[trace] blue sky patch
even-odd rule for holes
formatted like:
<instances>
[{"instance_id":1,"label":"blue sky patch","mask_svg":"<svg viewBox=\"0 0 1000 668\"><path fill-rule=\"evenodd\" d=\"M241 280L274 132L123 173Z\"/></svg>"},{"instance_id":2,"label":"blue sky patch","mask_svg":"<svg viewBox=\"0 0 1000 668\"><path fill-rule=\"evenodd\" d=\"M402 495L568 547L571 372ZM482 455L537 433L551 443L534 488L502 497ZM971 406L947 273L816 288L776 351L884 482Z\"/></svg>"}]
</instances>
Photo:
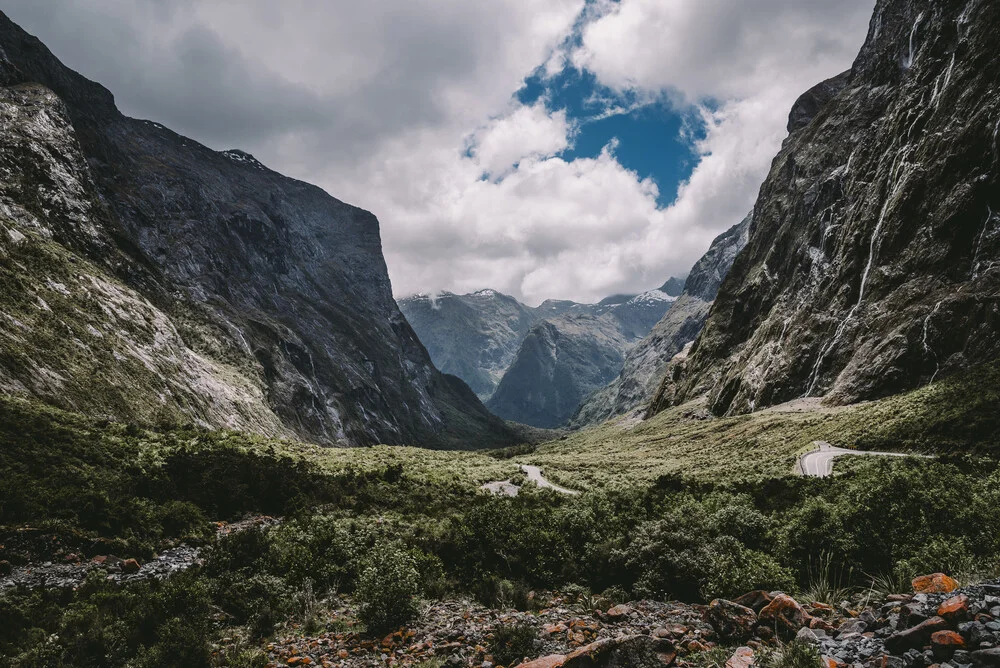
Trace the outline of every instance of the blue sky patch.
<instances>
[{"instance_id":1,"label":"blue sky patch","mask_svg":"<svg viewBox=\"0 0 1000 668\"><path fill-rule=\"evenodd\" d=\"M642 99L632 92L618 92L599 84L593 74L568 66L552 78L546 78L544 68L539 68L516 94L516 100L529 106L543 99L549 111L566 110L567 119L578 128L572 146L558 156L568 161L598 156L605 146L617 139L615 154L623 166L638 173L641 178L653 178L659 189L658 205L665 208L675 200L679 185L689 177L698 161L692 144L704 131L700 119L693 113L684 114L678 111L665 96L650 100Z\"/></svg>"}]
</instances>

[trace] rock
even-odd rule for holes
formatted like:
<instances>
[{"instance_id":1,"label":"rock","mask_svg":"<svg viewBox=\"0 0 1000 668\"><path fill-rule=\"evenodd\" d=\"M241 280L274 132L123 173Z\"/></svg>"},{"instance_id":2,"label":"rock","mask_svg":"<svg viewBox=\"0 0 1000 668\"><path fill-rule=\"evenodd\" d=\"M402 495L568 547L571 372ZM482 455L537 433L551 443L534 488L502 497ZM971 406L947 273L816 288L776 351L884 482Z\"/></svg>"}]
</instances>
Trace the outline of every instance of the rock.
<instances>
[{"instance_id":1,"label":"rock","mask_svg":"<svg viewBox=\"0 0 1000 668\"><path fill-rule=\"evenodd\" d=\"M912 583L913 591L919 594L942 593L949 593L954 591L959 588L959 583L952 578L942 573L936 573L931 575L921 576L913 579Z\"/></svg>"},{"instance_id":2,"label":"rock","mask_svg":"<svg viewBox=\"0 0 1000 668\"><path fill-rule=\"evenodd\" d=\"M965 648L965 641L963 637L954 631L946 630L934 632L931 636L931 643L936 657L946 660L951 659L956 650Z\"/></svg>"},{"instance_id":3,"label":"rock","mask_svg":"<svg viewBox=\"0 0 1000 668\"><path fill-rule=\"evenodd\" d=\"M905 668L906 664L904 660L899 657L886 655L883 656L880 664L880 668Z\"/></svg>"},{"instance_id":4,"label":"rock","mask_svg":"<svg viewBox=\"0 0 1000 668\"><path fill-rule=\"evenodd\" d=\"M127 574L131 574L138 573L140 569L140 565L138 561L134 558L130 558L122 562L121 567L123 573Z\"/></svg>"},{"instance_id":5,"label":"rock","mask_svg":"<svg viewBox=\"0 0 1000 668\"><path fill-rule=\"evenodd\" d=\"M970 658L974 666L978 668L995 668L1000 667L1000 646L995 648L980 650L971 652Z\"/></svg>"},{"instance_id":6,"label":"rock","mask_svg":"<svg viewBox=\"0 0 1000 668\"><path fill-rule=\"evenodd\" d=\"M750 608L759 614L763 608L772 602L773 598L768 592L761 590L756 590L745 594L735 599L734 602L740 605Z\"/></svg>"},{"instance_id":7,"label":"rock","mask_svg":"<svg viewBox=\"0 0 1000 668\"><path fill-rule=\"evenodd\" d=\"M943 602L938 608L937 615L945 619L953 624L966 620L969 614L969 599L964 593L950 598Z\"/></svg>"},{"instance_id":8,"label":"rock","mask_svg":"<svg viewBox=\"0 0 1000 668\"><path fill-rule=\"evenodd\" d=\"M948 623L940 617L933 617L911 628L896 633L885 640L885 647L893 654L901 654L907 650L922 647L928 644L933 633L947 629Z\"/></svg>"},{"instance_id":9,"label":"rock","mask_svg":"<svg viewBox=\"0 0 1000 668\"><path fill-rule=\"evenodd\" d=\"M744 646L736 649L733 655L726 661L725 668L751 668L754 664L754 651L748 647Z\"/></svg>"},{"instance_id":10,"label":"rock","mask_svg":"<svg viewBox=\"0 0 1000 668\"><path fill-rule=\"evenodd\" d=\"M868 629L868 624L863 620L856 618L852 618L842 623L837 629L840 634L855 633L863 633Z\"/></svg>"},{"instance_id":11,"label":"rock","mask_svg":"<svg viewBox=\"0 0 1000 668\"><path fill-rule=\"evenodd\" d=\"M759 626L770 626L777 634L789 637L795 636L802 627L809 625L811 618L799 604L790 596L786 594L780 594L761 610L759 617Z\"/></svg>"},{"instance_id":12,"label":"rock","mask_svg":"<svg viewBox=\"0 0 1000 668\"><path fill-rule=\"evenodd\" d=\"M835 632L838 629L831 623L819 617L812 617L809 624L809 629L817 630L829 633Z\"/></svg>"},{"instance_id":13,"label":"rock","mask_svg":"<svg viewBox=\"0 0 1000 668\"><path fill-rule=\"evenodd\" d=\"M753 633L753 628L759 618L753 609L724 599L715 599L710 603L704 617L712 626L722 640L730 640L743 641L749 639Z\"/></svg>"},{"instance_id":14,"label":"rock","mask_svg":"<svg viewBox=\"0 0 1000 668\"><path fill-rule=\"evenodd\" d=\"M0 560L0 576L6 576L12 574L13 568L10 562L6 560Z\"/></svg>"},{"instance_id":15,"label":"rock","mask_svg":"<svg viewBox=\"0 0 1000 668\"><path fill-rule=\"evenodd\" d=\"M304 666L311 665L313 662L311 658L306 656L297 656L286 659L286 666Z\"/></svg>"},{"instance_id":16,"label":"rock","mask_svg":"<svg viewBox=\"0 0 1000 668\"><path fill-rule=\"evenodd\" d=\"M564 663L567 657L564 655L554 654L524 663L518 664L517 668L558 668L564 665Z\"/></svg>"},{"instance_id":17,"label":"rock","mask_svg":"<svg viewBox=\"0 0 1000 668\"><path fill-rule=\"evenodd\" d=\"M820 645L820 639L814 631L807 627L802 627L795 636L797 641L812 645Z\"/></svg>"},{"instance_id":18,"label":"rock","mask_svg":"<svg viewBox=\"0 0 1000 668\"><path fill-rule=\"evenodd\" d=\"M619 604L609 609L606 614L611 621L618 621L628 616L633 612L632 608L624 604Z\"/></svg>"}]
</instances>

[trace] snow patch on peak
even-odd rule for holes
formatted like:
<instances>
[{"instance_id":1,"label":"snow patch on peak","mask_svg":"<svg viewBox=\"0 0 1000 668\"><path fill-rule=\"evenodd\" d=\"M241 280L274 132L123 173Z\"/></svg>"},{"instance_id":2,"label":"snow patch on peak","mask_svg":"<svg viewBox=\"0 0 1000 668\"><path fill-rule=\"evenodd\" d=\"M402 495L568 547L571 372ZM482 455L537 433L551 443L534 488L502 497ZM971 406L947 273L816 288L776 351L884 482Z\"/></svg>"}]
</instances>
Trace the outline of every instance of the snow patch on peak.
<instances>
[{"instance_id":1,"label":"snow patch on peak","mask_svg":"<svg viewBox=\"0 0 1000 668\"><path fill-rule=\"evenodd\" d=\"M645 304L661 302L673 302L677 300L677 297L668 294L658 289L645 292L634 297L627 303L632 304Z\"/></svg>"},{"instance_id":2,"label":"snow patch on peak","mask_svg":"<svg viewBox=\"0 0 1000 668\"><path fill-rule=\"evenodd\" d=\"M262 170L266 169L265 166L252 155L241 150L235 149L229 149L231 150L222 151L222 155L235 162L247 165L256 169Z\"/></svg>"}]
</instances>

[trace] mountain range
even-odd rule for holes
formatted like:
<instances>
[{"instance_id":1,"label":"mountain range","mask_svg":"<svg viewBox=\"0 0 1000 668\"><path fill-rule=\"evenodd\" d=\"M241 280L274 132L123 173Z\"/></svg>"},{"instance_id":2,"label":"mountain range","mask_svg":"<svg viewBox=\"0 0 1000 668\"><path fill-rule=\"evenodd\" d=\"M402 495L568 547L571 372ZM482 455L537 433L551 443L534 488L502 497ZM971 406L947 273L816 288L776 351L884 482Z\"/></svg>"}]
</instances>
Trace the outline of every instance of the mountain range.
<instances>
[{"instance_id":1,"label":"mountain range","mask_svg":"<svg viewBox=\"0 0 1000 668\"><path fill-rule=\"evenodd\" d=\"M540 427L561 427L576 409L583 397L606 383L620 371L625 352L650 331L681 293L684 281L673 277L659 288L637 295L614 295L594 304L581 304L566 300L548 300L533 308L490 288L466 295L447 293L435 296L419 295L398 300L400 308L428 350L434 363L442 370L464 379L495 414L513 421Z\"/></svg>"}]
</instances>

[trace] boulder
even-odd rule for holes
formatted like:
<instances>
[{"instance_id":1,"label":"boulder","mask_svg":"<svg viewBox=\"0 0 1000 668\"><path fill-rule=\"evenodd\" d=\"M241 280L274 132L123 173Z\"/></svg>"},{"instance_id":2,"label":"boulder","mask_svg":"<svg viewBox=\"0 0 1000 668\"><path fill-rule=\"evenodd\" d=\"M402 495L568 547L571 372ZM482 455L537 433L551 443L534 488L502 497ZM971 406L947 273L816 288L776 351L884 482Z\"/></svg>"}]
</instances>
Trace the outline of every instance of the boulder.
<instances>
[{"instance_id":1,"label":"boulder","mask_svg":"<svg viewBox=\"0 0 1000 668\"><path fill-rule=\"evenodd\" d=\"M991 649L986 649L972 652L970 655L973 665L979 668L996 668L1000 667L1000 647L996 647Z\"/></svg>"},{"instance_id":2,"label":"boulder","mask_svg":"<svg viewBox=\"0 0 1000 668\"><path fill-rule=\"evenodd\" d=\"M619 621L629 616L634 611L628 605L620 604L609 609L606 614L611 621Z\"/></svg>"},{"instance_id":3,"label":"boulder","mask_svg":"<svg viewBox=\"0 0 1000 668\"><path fill-rule=\"evenodd\" d=\"M933 633L947 629L948 624L942 617L933 617L915 626L896 633L885 640L885 647L892 654L901 654L910 649L920 648L928 644Z\"/></svg>"},{"instance_id":4,"label":"boulder","mask_svg":"<svg viewBox=\"0 0 1000 668\"><path fill-rule=\"evenodd\" d=\"M863 620L856 618L852 618L842 623L838 629L839 634L856 633L863 633L868 629L868 624Z\"/></svg>"},{"instance_id":5,"label":"boulder","mask_svg":"<svg viewBox=\"0 0 1000 668\"><path fill-rule=\"evenodd\" d=\"M965 641L963 637L954 631L945 630L934 632L931 636L931 643L935 656L941 659L946 660L951 659L956 650L965 648Z\"/></svg>"},{"instance_id":6,"label":"boulder","mask_svg":"<svg viewBox=\"0 0 1000 668\"><path fill-rule=\"evenodd\" d=\"M759 612L759 625L771 627L777 634L793 638L801 628L809 625L811 617L798 602L786 594L779 594L766 606Z\"/></svg>"},{"instance_id":7,"label":"boulder","mask_svg":"<svg viewBox=\"0 0 1000 668\"><path fill-rule=\"evenodd\" d=\"M122 562L121 565L122 572L126 574L132 574L137 573L140 569L140 564L136 559L130 558Z\"/></svg>"},{"instance_id":8,"label":"boulder","mask_svg":"<svg viewBox=\"0 0 1000 668\"><path fill-rule=\"evenodd\" d=\"M963 594L949 598L940 605L936 614L953 624L967 620L969 613L969 598Z\"/></svg>"},{"instance_id":9,"label":"boulder","mask_svg":"<svg viewBox=\"0 0 1000 668\"><path fill-rule=\"evenodd\" d=\"M913 579L912 584L914 592L927 594L936 593L950 593L959 588L958 582L944 573L936 573L929 575L921 576Z\"/></svg>"},{"instance_id":10,"label":"boulder","mask_svg":"<svg viewBox=\"0 0 1000 668\"><path fill-rule=\"evenodd\" d=\"M751 608L723 599L715 599L710 603L705 615L706 621L713 627L720 639L742 641L748 639L752 636L754 626L758 619L756 612Z\"/></svg>"},{"instance_id":11,"label":"boulder","mask_svg":"<svg viewBox=\"0 0 1000 668\"><path fill-rule=\"evenodd\" d=\"M820 640L816 633L808 627L802 627L796 635L796 641L807 644L819 646Z\"/></svg>"},{"instance_id":12,"label":"boulder","mask_svg":"<svg viewBox=\"0 0 1000 668\"><path fill-rule=\"evenodd\" d=\"M757 590L746 593L733 601L738 604L752 609L759 614L761 610L771 602L773 598L768 592L761 590Z\"/></svg>"},{"instance_id":13,"label":"boulder","mask_svg":"<svg viewBox=\"0 0 1000 668\"><path fill-rule=\"evenodd\" d=\"M748 647L744 646L736 649L735 653L726 661L725 668L751 668L754 664L754 651Z\"/></svg>"}]
</instances>

